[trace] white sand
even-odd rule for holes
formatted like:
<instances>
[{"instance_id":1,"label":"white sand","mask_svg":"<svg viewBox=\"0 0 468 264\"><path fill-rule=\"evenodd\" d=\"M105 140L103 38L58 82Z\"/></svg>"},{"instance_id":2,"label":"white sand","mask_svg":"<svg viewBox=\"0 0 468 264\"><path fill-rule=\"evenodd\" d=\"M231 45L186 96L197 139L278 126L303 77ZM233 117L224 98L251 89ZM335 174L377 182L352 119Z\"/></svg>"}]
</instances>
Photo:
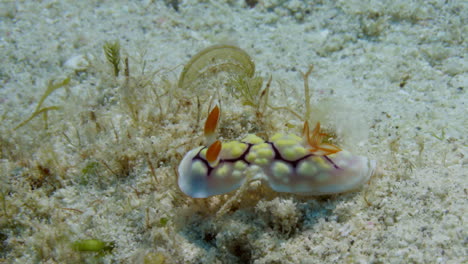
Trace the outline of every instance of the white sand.
<instances>
[{"instance_id":1,"label":"white sand","mask_svg":"<svg viewBox=\"0 0 468 264\"><path fill-rule=\"evenodd\" d=\"M254 9L246 7L243 1L181 1L177 13L171 5L179 1L1 1L0 6L0 148L0 263L159 263L162 258L167 263L461 263L467 261L467 110L468 65L467 61L468 5L465 1L309 1L260 0ZM201 49L217 43L234 44L246 50L256 62L258 76L273 77L270 101L273 105L288 105L301 114L304 110L301 72L313 63L314 69L310 82L317 111L313 117L336 131L343 144L354 151L378 160L380 171L364 189L348 194L320 198L278 194L254 187L220 219L213 217L228 197L216 197L202 201L194 201L177 191L175 169L186 150L202 144L201 129L195 130L198 112L193 93L173 89L184 64ZM278 130L299 133L301 121L284 111L266 111L263 125L257 123L253 111L222 91L223 120L220 133L224 139L236 139L252 131L270 135ZM103 52L104 42L120 41L123 58L129 57L132 91L122 91L125 77L115 78ZM52 93L43 103L42 107L61 106L59 110L49 110L47 123L41 114L16 130L12 130L33 113L50 80L61 81L68 77L71 83ZM72 243L86 239L96 239L114 244L113 250L95 253L74 251ZM202 100L199 127L206 114L208 102ZM199 92L201 96L216 93L208 89Z\"/></svg>"}]
</instances>

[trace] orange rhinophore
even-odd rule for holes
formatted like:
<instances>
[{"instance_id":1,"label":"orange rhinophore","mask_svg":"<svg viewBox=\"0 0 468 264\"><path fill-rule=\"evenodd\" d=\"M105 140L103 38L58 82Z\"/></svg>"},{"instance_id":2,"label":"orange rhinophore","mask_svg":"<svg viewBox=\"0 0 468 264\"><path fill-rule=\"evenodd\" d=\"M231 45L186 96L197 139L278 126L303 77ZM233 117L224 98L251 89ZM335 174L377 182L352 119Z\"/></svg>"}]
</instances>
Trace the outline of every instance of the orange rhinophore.
<instances>
[{"instance_id":1,"label":"orange rhinophore","mask_svg":"<svg viewBox=\"0 0 468 264\"><path fill-rule=\"evenodd\" d=\"M220 110L218 106L219 105L216 105L209 114L205 123L204 132L205 137L207 142L206 142L208 146L216 140L216 130L220 114Z\"/></svg>"},{"instance_id":2,"label":"orange rhinophore","mask_svg":"<svg viewBox=\"0 0 468 264\"><path fill-rule=\"evenodd\" d=\"M212 144L211 144L207 150L206 155L206 160L211 164L215 163L217 160L221 151L222 147L222 143L218 140L217 140Z\"/></svg>"}]
</instances>

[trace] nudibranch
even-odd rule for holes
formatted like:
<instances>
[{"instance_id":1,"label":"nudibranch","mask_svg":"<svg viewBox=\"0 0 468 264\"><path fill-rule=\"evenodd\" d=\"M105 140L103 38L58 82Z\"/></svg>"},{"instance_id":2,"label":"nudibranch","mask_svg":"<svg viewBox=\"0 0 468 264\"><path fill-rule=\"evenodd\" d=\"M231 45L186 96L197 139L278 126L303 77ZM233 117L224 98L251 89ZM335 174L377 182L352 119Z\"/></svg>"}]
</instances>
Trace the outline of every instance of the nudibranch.
<instances>
[{"instance_id":1,"label":"nudibranch","mask_svg":"<svg viewBox=\"0 0 468 264\"><path fill-rule=\"evenodd\" d=\"M229 192L239 188L247 180L246 171L254 168L258 171L253 178L263 180L275 191L305 195L318 195L342 193L356 189L368 181L375 171L376 165L375 161L362 156L355 155L334 145L322 142L325 135L320 129L320 123L317 123L311 135L307 121L304 123L303 136L301 137L291 134L275 134L268 140L264 140L257 136L250 134L240 141L233 141L222 143L216 139L215 132L220 113L218 106L215 106L208 116L204 130L208 146L201 146L189 151L182 160L178 169L178 186L185 194L194 198L204 198Z\"/></svg>"}]
</instances>

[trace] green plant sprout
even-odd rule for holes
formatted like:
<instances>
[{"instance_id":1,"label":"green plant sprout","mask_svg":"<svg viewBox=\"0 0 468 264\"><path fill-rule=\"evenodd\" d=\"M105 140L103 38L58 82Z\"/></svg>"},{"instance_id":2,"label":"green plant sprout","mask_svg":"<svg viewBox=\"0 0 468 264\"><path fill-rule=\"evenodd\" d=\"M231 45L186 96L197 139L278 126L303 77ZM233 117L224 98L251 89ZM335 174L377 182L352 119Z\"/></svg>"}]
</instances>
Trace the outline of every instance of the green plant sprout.
<instances>
[{"instance_id":1,"label":"green plant sprout","mask_svg":"<svg viewBox=\"0 0 468 264\"><path fill-rule=\"evenodd\" d=\"M257 107L259 103L260 96L261 96L260 92L263 82L263 78L259 77L248 78L244 78L244 76L235 76L230 83L231 91L237 98L241 98L243 104L248 106ZM234 88L237 93L233 92Z\"/></svg>"},{"instance_id":2,"label":"green plant sprout","mask_svg":"<svg viewBox=\"0 0 468 264\"><path fill-rule=\"evenodd\" d=\"M441 132L440 136L439 136L432 132L431 135L432 136L437 139L441 142L443 143L446 139L447 140L445 131L445 127L444 126L441 130ZM444 151L442 153L442 158L443 156L442 163L445 168L446 166L446 162L447 156L449 152L449 150L448 148L444 148Z\"/></svg>"},{"instance_id":3,"label":"green plant sprout","mask_svg":"<svg viewBox=\"0 0 468 264\"><path fill-rule=\"evenodd\" d=\"M263 82L263 78L259 76L255 76L255 63L247 52L238 47L230 45L215 45L204 49L193 56L191 60L185 65L178 82L178 87L182 89L195 89L205 87L213 81L221 81L221 84L227 86L227 91L235 97L241 100L242 104L255 108L258 117L260 118L268 105L268 94L271 81L271 76L265 88L262 91ZM219 82L212 85L217 86Z\"/></svg>"},{"instance_id":4,"label":"green plant sprout","mask_svg":"<svg viewBox=\"0 0 468 264\"><path fill-rule=\"evenodd\" d=\"M104 52L106 57L108 61L112 66L114 71L114 74L116 77L119 76L120 68L120 59L121 61L120 52L120 44L118 40L117 40L113 42L106 42L103 46Z\"/></svg>"},{"instance_id":5,"label":"green plant sprout","mask_svg":"<svg viewBox=\"0 0 468 264\"><path fill-rule=\"evenodd\" d=\"M207 78L210 78L220 72L224 72L234 76L239 76L251 78L254 76L255 70L255 64L249 55L243 50L238 47L230 45L213 45L199 52L195 55L192 58L185 66L179 78L178 85L179 88L186 89L190 87L195 87L201 83L205 82Z\"/></svg>"},{"instance_id":6,"label":"green plant sprout","mask_svg":"<svg viewBox=\"0 0 468 264\"><path fill-rule=\"evenodd\" d=\"M106 242L96 239L87 239L85 240L79 240L73 243L73 249L77 251L84 252L102 252L111 251L114 247L114 243L112 242Z\"/></svg>"},{"instance_id":7,"label":"green plant sprout","mask_svg":"<svg viewBox=\"0 0 468 264\"><path fill-rule=\"evenodd\" d=\"M4 216L7 217L8 217L7 208L5 197L4 193L2 192L4 191L0 191L1 205L4 212Z\"/></svg>"},{"instance_id":8,"label":"green plant sprout","mask_svg":"<svg viewBox=\"0 0 468 264\"><path fill-rule=\"evenodd\" d=\"M58 106L54 106L46 107L41 108L43 103L48 96L53 92L56 90L69 84L70 80L69 76L62 81L55 84L53 80L49 81L47 89L40 99L37 106L36 106L35 110L31 115L31 116L16 126L13 130L15 130L23 126L35 117L39 115L39 114L43 114L44 122L45 120L45 129L47 129L47 115L48 111L54 110L58 110L62 107Z\"/></svg>"},{"instance_id":9,"label":"green plant sprout","mask_svg":"<svg viewBox=\"0 0 468 264\"><path fill-rule=\"evenodd\" d=\"M445 128L442 128L441 130L441 134L442 135L438 136L433 132L431 134L432 136L440 141L444 141L445 139Z\"/></svg>"},{"instance_id":10,"label":"green plant sprout","mask_svg":"<svg viewBox=\"0 0 468 264\"><path fill-rule=\"evenodd\" d=\"M166 258L162 253L158 252L157 253L149 252L144 257L143 263L146 264L162 264L166 263Z\"/></svg>"},{"instance_id":11,"label":"green plant sprout","mask_svg":"<svg viewBox=\"0 0 468 264\"><path fill-rule=\"evenodd\" d=\"M310 99L310 91L308 81L309 76L313 70L313 65L309 65L309 67L306 73L301 72L301 74L303 78L304 84L305 102L306 111L305 116L305 120L308 120L310 117L311 112Z\"/></svg>"}]
</instances>

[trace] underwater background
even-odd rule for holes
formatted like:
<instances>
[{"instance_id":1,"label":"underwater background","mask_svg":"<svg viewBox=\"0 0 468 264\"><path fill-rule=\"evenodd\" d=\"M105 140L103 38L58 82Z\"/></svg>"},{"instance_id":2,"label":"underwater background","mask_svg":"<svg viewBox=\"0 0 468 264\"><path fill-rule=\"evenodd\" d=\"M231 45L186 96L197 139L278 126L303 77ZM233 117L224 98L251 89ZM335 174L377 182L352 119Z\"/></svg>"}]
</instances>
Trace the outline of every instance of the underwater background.
<instances>
[{"instance_id":1,"label":"underwater background","mask_svg":"<svg viewBox=\"0 0 468 264\"><path fill-rule=\"evenodd\" d=\"M466 1L408 1L340 0L334 1L262 0L18 1L3 0L0 4L0 245L0 263L376 263L462 263L467 261L467 111L468 63L467 59L468 13ZM321 123L333 143L377 161L377 171L362 188L343 194L320 196L305 196L274 192L258 180L240 191L196 200L181 192L177 184L177 168L186 151L204 145L203 126L209 111L217 103L222 107L218 135L223 141L239 140L250 133L266 139L277 133L301 134L304 120ZM196 65L191 58L212 45L237 46L249 55L243 59L226 51L215 56L226 60L226 64L212 65L209 61ZM304 82L310 87L310 117L306 110ZM194 74L181 74L192 66ZM243 71L250 73L248 80L243 77ZM311 68L308 79L302 77Z\"/></svg>"}]
</instances>

